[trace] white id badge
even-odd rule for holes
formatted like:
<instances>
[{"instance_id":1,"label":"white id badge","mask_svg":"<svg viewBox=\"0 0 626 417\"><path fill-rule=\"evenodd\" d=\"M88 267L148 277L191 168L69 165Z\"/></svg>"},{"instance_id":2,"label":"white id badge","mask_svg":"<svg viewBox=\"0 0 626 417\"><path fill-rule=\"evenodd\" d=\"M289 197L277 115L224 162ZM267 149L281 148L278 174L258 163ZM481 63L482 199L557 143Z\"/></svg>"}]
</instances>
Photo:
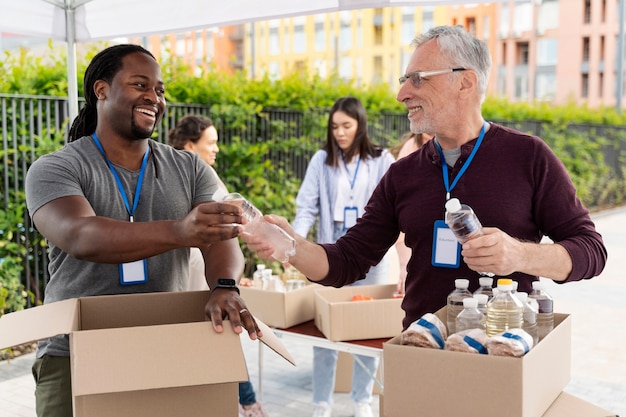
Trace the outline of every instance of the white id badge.
<instances>
[{"instance_id":1,"label":"white id badge","mask_svg":"<svg viewBox=\"0 0 626 417\"><path fill-rule=\"evenodd\" d=\"M431 262L433 266L448 268L457 268L460 266L461 248L460 244L444 220L437 220L434 224L433 242L432 253L432 258Z\"/></svg>"},{"instance_id":2,"label":"white id badge","mask_svg":"<svg viewBox=\"0 0 626 417\"><path fill-rule=\"evenodd\" d=\"M346 230L350 228L355 225L358 217L358 208L356 207L345 207L344 210L344 230Z\"/></svg>"},{"instance_id":3,"label":"white id badge","mask_svg":"<svg viewBox=\"0 0 626 417\"><path fill-rule=\"evenodd\" d=\"M120 285L130 285L146 283L147 281L147 259L121 264L119 265L120 277Z\"/></svg>"}]
</instances>

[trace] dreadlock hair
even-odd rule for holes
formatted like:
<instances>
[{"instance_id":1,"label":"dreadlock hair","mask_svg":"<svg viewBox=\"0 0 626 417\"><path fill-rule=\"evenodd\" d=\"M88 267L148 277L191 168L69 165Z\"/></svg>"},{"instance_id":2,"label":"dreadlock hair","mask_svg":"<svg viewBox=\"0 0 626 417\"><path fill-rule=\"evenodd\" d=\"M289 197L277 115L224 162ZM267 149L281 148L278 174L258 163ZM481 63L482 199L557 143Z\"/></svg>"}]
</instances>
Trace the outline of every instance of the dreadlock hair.
<instances>
[{"instance_id":1,"label":"dreadlock hair","mask_svg":"<svg viewBox=\"0 0 626 417\"><path fill-rule=\"evenodd\" d=\"M382 148L375 146L369 138L367 130L367 117L366 112L362 104L357 98L348 96L340 98L333 105L329 113L327 131L327 139L325 144L322 149L326 151L327 155L325 163L330 166L335 167L339 166L339 156L341 151L336 143L333 131L333 116L336 112L340 111L357 121L357 129L353 143L348 150L343 152L343 156L346 161L350 161L353 157L357 155L362 159L372 158L380 156L382 152Z\"/></svg>"},{"instance_id":2,"label":"dreadlock hair","mask_svg":"<svg viewBox=\"0 0 626 417\"><path fill-rule=\"evenodd\" d=\"M93 88L96 81L103 80L110 84L115 76L122 67L122 59L127 55L138 52L146 54L156 60L156 58L148 51L139 45L127 44L121 44L109 47L103 50L94 56L86 70L84 77L84 95L86 103L73 122L68 134L68 142L72 142L84 136L90 135L95 131L97 123L97 111L96 104L98 99Z\"/></svg>"}]
</instances>

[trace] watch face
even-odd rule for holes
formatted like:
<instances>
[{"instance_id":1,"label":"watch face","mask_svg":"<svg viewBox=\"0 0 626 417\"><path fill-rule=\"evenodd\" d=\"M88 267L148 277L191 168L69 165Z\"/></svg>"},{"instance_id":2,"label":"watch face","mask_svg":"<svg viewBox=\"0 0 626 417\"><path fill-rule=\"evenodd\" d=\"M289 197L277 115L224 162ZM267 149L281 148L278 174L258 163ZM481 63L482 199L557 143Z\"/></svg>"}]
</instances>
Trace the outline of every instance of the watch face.
<instances>
[{"instance_id":1,"label":"watch face","mask_svg":"<svg viewBox=\"0 0 626 417\"><path fill-rule=\"evenodd\" d=\"M218 279L218 285L223 286L236 286L236 282L234 279L226 278L222 278Z\"/></svg>"}]
</instances>

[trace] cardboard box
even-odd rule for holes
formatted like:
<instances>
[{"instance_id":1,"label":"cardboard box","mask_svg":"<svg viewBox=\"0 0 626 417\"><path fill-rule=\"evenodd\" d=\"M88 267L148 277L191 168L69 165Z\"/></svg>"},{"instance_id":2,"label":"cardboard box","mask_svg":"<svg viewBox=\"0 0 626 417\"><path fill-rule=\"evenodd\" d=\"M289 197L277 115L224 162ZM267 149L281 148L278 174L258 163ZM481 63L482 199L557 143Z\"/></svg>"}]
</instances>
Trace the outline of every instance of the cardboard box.
<instances>
[{"instance_id":1,"label":"cardboard box","mask_svg":"<svg viewBox=\"0 0 626 417\"><path fill-rule=\"evenodd\" d=\"M248 308L252 313L262 321L269 326L281 329L288 328L314 319L315 313L315 303L314 292L316 288L321 288L320 284L315 284L311 283L302 288L285 292L270 291L264 290L254 287L240 287L242 297L245 301Z\"/></svg>"},{"instance_id":2,"label":"cardboard box","mask_svg":"<svg viewBox=\"0 0 626 417\"><path fill-rule=\"evenodd\" d=\"M619 417L618 415L610 411L601 408L565 392L562 392L551 405L542 417ZM385 401L383 393L379 397L379 401L380 409L383 410ZM389 416L381 411L379 416L384 417ZM503 414L498 414L499 416Z\"/></svg>"},{"instance_id":3,"label":"cardboard box","mask_svg":"<svg viewBox=\"0 0 626 417\"><path fill-rule=\"evenodd\" d=\"M402 298L392 298L396 290L396 284L385 284L387 285L349 286L338 288L323 287L315 290L315 324L325 337L332 341L341 341L373 339L392 337L400 333L402 329L402 321L405 314L401 307ZM370 301L352 301L352 297L358 294L365 295L375 299Z\"/></svg>"},{"instance_id":4,"label":"cardboard box","mask_svg":"<svg viewBox=\"0 0 626 417\"><path fill-rule=\"evenodd\" d=\"M61 301L0 316L0 349L61 334L69 334L70 342L74 417L205 416L208 409L212 415L237 417L238 413L238 382L249 379L239 335L233 332L229 322L224 322L224 332L218 335L204 317L204 306L208 298L208 291L159 293L86 297ZM293 364L293 360L269 327L259 323L264 334L263 342Z\"/></svg>"},{"instance_id":5,"label":"cardboard box","mask_svg":"<svg viewBox=\"0 0 626 417\"><path fill-rule=\"evenodd\" d=\"M522 358L491 356L400 345L399 335L383 345L384 370L384 417L402 417L419 412L420 417L435 417L459 415L466 417L496 416L501 417L537 417L543 415L570 380L571 352L571 318L565 314L555 314L555 329ZM445 323L446 308L435 313Z\"/></svg>"},{"instance_id":6,"label":"cardboard box","mask_svg":"<svg viewBox=\"0 0 626 417\"><path fill-rule=\"evenodd\" d=\"M352 354L341 351L338 354L338 359L336 367L336 372L334 390L335 393L350 393L352 389L352 380L353 368L356 366L360 366L353 358ZM372 393L375 395L379 395L381 391L378 383L374 383ZM381 360L376 376L377 380L382 383L382 379L380 376L380 369L382 362Z\"/></svg>"}]
</instances>

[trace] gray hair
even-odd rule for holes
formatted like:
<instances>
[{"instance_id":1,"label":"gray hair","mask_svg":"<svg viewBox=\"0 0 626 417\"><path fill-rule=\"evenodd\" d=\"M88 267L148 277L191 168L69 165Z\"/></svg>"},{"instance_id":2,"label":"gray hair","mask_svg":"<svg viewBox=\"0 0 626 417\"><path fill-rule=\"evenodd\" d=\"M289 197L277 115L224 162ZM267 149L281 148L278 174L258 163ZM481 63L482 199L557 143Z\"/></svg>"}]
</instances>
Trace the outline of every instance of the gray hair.
<instances>
[{"instance_id":1,"label":"gray hair","mask_svg":"<svg viewBox=\"0 0 626 417\"><path fill-rule=\"evenodd\" d=\"M411 43L416 48L429 41L435 38L443 56L450 60L450 64L454 67L461 67L475 71L478 77L478 87L481 94L481 101L485 98L491 65L491 56L488 47L484 41L478 39L469 33L461 26L442 26L434 27L425 33L417 36Z\"/></svg>"}]
</instances>

